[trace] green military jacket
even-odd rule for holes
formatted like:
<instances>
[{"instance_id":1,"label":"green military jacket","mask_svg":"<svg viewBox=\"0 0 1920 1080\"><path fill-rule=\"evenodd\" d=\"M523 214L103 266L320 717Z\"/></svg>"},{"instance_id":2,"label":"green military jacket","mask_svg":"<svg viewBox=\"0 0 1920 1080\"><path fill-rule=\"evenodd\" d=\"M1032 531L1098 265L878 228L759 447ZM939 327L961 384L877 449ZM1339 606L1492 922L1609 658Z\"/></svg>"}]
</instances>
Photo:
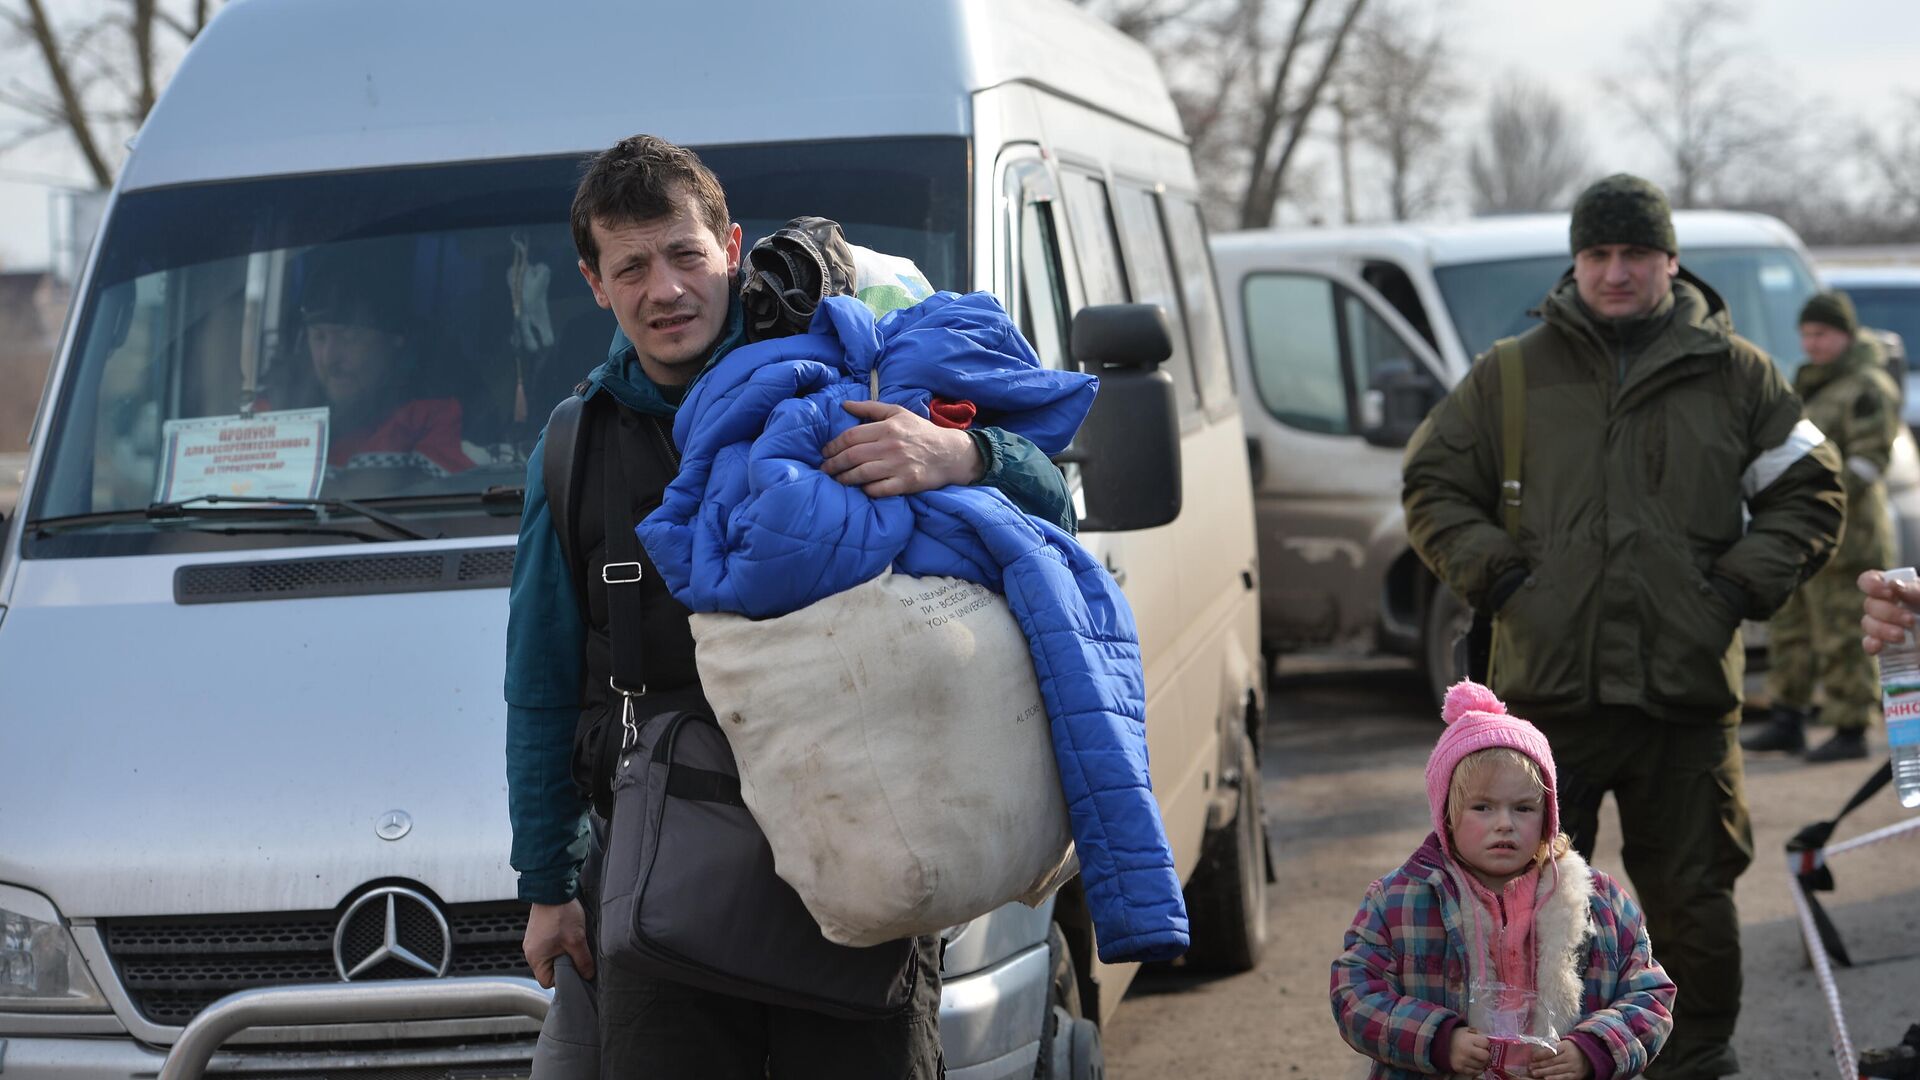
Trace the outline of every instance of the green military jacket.
<instances>
[{"instance_id":1,"label":"green military jacket","mask_svg":"<svg viewBox=\"0 0 1920 1080\"><path fill-rule=\"evenodd\" d=\"M1682 270L1669 306L1625 345L1586 311L1570 274L1541 303L1542 324L1522 335L1526 399L1519 535L1509 536L1500 519L1502 391L1499 365L1485 355L1413 435L1405 456L1403 500L1411 543L1435 574L1477 609L1495 611L1491 681L1520 716L1577 717L1600 705L1623 706L1675 721L1723 721L1738 707L1745 664L1737 628L1742 618L1766 618L1831 557L1845 512L1838 454L1802 415L1802 403L1764 352L1734 334L1723 302L1709 287Z\"/></svg>"},{"instance_id":2,"label":"green military jacket","mask_svg":"<svg viewBox=\"0 0 1920 1080\"><path fill-rule=\"evenodd\" d=\"M1883 350L1878 340L1865 330L1856 332L1851 348L1831 364L1804 363L1794 378L1795 389L1805 401L1806 417L1832 441L1844 464L1841 476L1847 495L1847 515L1844 534L1826 572L1853 578L1864 570L1892 566L1896 558L1896 546L1883 478L1902 422L1899 413L1899 388L1887 369Z\"/></svg>"}]
</instances>

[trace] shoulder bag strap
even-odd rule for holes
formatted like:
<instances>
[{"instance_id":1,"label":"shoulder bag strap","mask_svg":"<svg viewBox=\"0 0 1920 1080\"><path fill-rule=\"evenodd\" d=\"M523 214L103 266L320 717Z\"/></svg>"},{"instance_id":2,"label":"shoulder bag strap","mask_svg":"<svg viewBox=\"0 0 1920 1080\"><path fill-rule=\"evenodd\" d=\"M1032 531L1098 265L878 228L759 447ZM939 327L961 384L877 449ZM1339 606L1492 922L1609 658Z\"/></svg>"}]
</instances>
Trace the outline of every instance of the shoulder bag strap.
<instances>
[{"instance_id":1,"label":"shoulder bag strap","mask_svg":"<svg viewBox=\"0 0 1920 1080\"><path fill-rule=\"evenodd\" d=\"M603 499L605 562L599 571L607 589L610 689L622 699L623 751L637 741L638 729L634 719L634 699L646 692L644 626L640 584L646 568L632 515L633 489L629 482L629 465L639 466L647 478L669 483L677 465L670 444L651 418L631 415L622 407L616 407L608 416L612 434L607 443L603 476ZM633 431L633 420L654 426L662 446L657 452Z\"/></svg>"},{"instance_id":2,"label":"shoulder bag strap","mask_svg":"<svg viewBox=\"0 0 1920 1080\"><path fill-rule=\"evenodd\" d=\"M1495 349L1500 371L1502 394L1502 465L1501 504L1503 525L1510 536L1519 536L1522 499L1522 468L1526 410L1523 354L1519 341L1511 336L1496 342Z\"/></svg>"},{"instance_id":3,"label":"shoulder bag strap","mask_svg":"<svg viewBox=\"0 0 1920 1080\"><path fill-rule=\"evenodd\" d=\"M562 399L551 413L545 433L542 479L549 505L550 519L568 566L579 567L583 561L576 546L575 512L582 454L581 426L586 400L575 394Z\"/></svg>"}]
</instances>

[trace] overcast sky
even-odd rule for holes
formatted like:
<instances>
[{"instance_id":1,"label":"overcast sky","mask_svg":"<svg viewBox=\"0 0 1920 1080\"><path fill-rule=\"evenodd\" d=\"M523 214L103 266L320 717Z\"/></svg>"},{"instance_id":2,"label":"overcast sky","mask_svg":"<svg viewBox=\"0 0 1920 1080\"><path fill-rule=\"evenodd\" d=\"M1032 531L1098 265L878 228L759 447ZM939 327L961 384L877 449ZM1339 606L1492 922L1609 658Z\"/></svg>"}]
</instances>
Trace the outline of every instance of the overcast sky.
<instances>
[{"instance_id":1,"label":"overcast sky","mask_svg":"<svg viewBox=\"0 0 1920 1080\"><path fill-rule=\"evenodd\" d=\"M1622 170L1658 172L1658 161L1643 139L1636 137L1602 87L1602 77L1622 71L1627 40L1671 13L1672 0L1613 0L1605 5L1527 0L1455 0L1446 6L1448 25L1461 56L1463 75L1476 86L1486 86L1512 70L1549 85L1582 115L1599 172ZM1871 122L1888 120L1891 103L1902 94L1920 94L1920 9L1910 0L1745 0L1746 21L1737 33L1752 45L1758 71L1777 73L1781 87L1821 101L1841 115ZM49 191L61 184L84 185L86 174L68 138L56 134L0 155L0 269L38 268L47 262L50 230ZM1456 120L1464 131L1479 121L1479 100L1460 108ZM9 69L33 63L32 53L16 49L0 55ZM12 80L15 72L0 73L0 82Z\"/></svg>"}]
</instances>

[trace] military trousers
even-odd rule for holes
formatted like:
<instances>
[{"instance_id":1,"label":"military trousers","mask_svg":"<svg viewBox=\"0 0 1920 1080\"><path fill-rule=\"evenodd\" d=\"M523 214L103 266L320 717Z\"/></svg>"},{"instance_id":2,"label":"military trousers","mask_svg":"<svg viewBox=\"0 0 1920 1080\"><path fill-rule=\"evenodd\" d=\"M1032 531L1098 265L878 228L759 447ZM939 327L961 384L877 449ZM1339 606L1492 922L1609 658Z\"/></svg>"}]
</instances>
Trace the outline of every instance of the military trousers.
<instances>
[{"instance_id":1,"label":"military trousers","mask_svg":"<svg viewBox=\"0 0 1920 1080\"><path fill-rule=\"evenodd\" d=\"M1872 725L1882 711L1876 660L1860 648L1861 597L1856 584L1858 569L1828 567L1803 584L1769 623L1767 691L1773 704L1805 709L1810 705L1816 683L1825 692L1821 718L1842 729L1863 729Z\"/></svg>"},{"instance_id":2,"label":"military trousers","mask_svg":"<svg viewBox=\"0 0 1920 1080\"><path fill-rule=\"evenodd\" d=\"M1742 983L1740 925L1733 892L1736 879L1752 863L1753 845L1734 715L1717 722L1689 724L1656 719L1634 710L1609 708L1583 718L1538 722L1554 752L1561 825L1583 857L1591 858L1597 838L1600 805L1605 792L1614 792L1622 831L1622 859L1634 893L1643 908L1653 953L1677 985L1672 1036L1645 1075L1652 1080L1688 1080L1729 1075L1739 1071L1731 1042L1739 1012Z\"/></svg>"}]
</instances>

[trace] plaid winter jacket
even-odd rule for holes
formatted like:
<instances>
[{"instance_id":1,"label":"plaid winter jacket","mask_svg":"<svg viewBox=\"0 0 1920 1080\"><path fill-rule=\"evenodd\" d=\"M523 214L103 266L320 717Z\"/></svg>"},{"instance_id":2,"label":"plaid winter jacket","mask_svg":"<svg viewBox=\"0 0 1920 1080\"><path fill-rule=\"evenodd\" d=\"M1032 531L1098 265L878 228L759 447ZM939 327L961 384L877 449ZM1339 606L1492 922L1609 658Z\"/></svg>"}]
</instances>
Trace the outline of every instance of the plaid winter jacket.
<instances>
[{"instance_id":1,"label":"plaid winter jacket","mask_svg":"<svg viewBox=\"0 0 1920 1080\"><path fill-rule=\"evenodd\" d=\"M1345 949L1331 967L1332 1009L1345 1042L1374 1061L1372 1080L1388 1080L1434 1074L1434 1040L1453 1016L1470 1020L1468 990L1477 972L1493 977L1482 936L1438 839L1432 834L1402 867L1372 884L1345 938ZM1557 861L1558 873L1542 872L1542 889L1554 890L1537 911L1535 932L1541 958L1538 985L1543 1014L1566 1012L1568 1020L1554 1024L1558 1037L1582 1033L1611 1055L1615 1080L1640 1075L1669 1035L1675 986L1653 957L1638 906L1618 884L1570 852ZM1566 999L1554 1008L1557 993Z\"/></svg>"}]
</instances>

